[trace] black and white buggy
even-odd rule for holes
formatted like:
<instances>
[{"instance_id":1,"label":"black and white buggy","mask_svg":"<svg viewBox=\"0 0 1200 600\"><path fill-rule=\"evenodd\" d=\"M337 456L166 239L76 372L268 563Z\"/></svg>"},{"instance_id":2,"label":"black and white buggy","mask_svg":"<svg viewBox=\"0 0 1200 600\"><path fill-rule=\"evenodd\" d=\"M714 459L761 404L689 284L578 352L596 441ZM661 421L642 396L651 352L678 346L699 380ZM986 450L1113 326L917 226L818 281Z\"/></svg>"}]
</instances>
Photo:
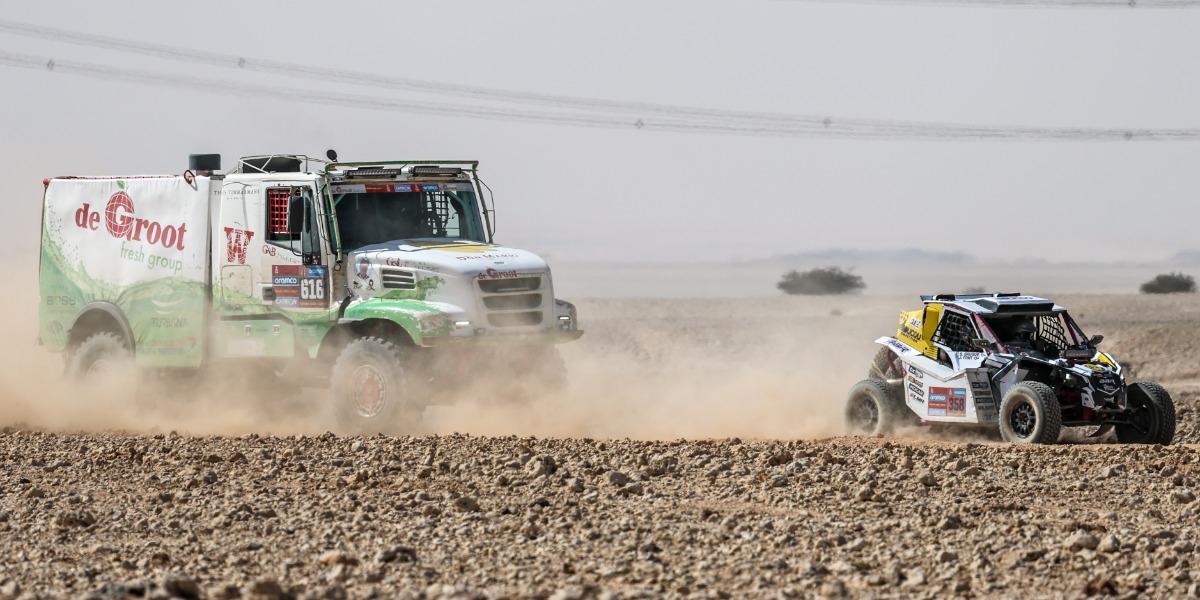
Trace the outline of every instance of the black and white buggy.
<instances>
[{"instance_id":1,"label":"black and white buggy","mask_svg":"<svg viewBox=\"0 0 1200 600\"><path fill-rule=\"evenodd\" d=\"M868 378L852 387L847 399L844 418L852 433L871 435L888 432L902 424L956 424L995 427L1006 442L1054 444L1064 427L1089 427L1094 437L1115 429L1116 439L1123 443L1170 444L1174 438L1176 417L1173 399L1161 385L1147 381L1127 384L1121 364L1097 348L1103 336L1086 337L1064 308L1046 299L1018 294L923 295L924 309L902 313L897 335L876 340L882 347L873 360Z\"/></svg>"}]
</instances>

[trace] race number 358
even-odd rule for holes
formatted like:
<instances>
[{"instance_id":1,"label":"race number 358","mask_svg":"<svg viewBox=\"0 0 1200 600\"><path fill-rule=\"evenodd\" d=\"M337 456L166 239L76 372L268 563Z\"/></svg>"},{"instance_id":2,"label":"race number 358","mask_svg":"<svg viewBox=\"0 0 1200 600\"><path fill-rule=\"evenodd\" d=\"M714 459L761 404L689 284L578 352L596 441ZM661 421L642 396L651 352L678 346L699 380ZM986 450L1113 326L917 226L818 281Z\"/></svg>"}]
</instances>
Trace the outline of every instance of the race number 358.
<instances>
[{"instance_id":1,"label":"race number 358","mask_svg":"<svg viewBox=\"0 0 1200 600\"><path fill-rule=\"evenodd\" d=\"M303 300L323 300L325 297L325 281L321 279L302 279L300 283L300 298Z\"/></svg>"}]
</instances>

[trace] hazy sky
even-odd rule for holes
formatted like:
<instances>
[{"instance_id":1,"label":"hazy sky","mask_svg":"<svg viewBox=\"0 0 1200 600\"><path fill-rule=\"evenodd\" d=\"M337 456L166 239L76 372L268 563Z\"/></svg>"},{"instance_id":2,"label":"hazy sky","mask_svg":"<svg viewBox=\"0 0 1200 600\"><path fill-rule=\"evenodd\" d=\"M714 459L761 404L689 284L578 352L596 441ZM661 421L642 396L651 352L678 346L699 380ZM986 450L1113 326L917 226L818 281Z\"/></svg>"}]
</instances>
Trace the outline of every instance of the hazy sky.
<instances>
[{"instance_id":1,"label":"hazy sky","mask_svg":"<svg viewBox=\"0 0 1200 600\"><path fill-rule=\"evenodd\" d=\"M633 128L588 128L325 106L235 94L239 85L266 85L441 103L470 101L204 66L0 34L0 51L225 81L208 92L91 79L57 71L0 67L3 110L2 187L10 207L0 251L14 254L36 247L42 178L53 175L182 172L191 152L220 152L229 168L240 155L278 152L321 155L332 146L344 160L476 158L498 201L498 241L569 260L708 262L832 248L919 248L1015 258L1155 260L1197 247L1200 142L921 142L671 133ZM359 2L156 2L101 3L76 1L11 3L2 19L184 48L420 80L612 100L820 116L1007 126L1200 128L1200 9L1005 8L738 0Z\"/></svg>"}]
</instances>

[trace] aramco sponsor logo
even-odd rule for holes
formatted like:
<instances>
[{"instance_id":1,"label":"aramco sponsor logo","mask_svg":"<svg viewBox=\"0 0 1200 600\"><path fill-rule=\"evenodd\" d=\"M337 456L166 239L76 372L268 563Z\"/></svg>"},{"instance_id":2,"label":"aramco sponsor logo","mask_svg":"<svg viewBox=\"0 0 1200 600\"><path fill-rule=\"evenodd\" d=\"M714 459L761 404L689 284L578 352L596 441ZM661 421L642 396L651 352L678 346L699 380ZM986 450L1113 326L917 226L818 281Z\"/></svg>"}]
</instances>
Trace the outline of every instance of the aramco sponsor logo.
<instances>
[{"instance_id":1,"label":"aramco sponsor logo","mask_svg":"<svg viewBox=\"0 0 1200 600\"><path fill-rule=\"evenodd\" d=\"M137 217L132 197L123 190L117 192L110 197L104 211L104 228L115 238L143 242L169 249L183 250L185 246L186 224L168 225L155 220ZM95 231L99 229L101 217L100 213L92 210L89 203L84 203L75 213L75 223L78 227Z\"/></svg>"}]
</instances>

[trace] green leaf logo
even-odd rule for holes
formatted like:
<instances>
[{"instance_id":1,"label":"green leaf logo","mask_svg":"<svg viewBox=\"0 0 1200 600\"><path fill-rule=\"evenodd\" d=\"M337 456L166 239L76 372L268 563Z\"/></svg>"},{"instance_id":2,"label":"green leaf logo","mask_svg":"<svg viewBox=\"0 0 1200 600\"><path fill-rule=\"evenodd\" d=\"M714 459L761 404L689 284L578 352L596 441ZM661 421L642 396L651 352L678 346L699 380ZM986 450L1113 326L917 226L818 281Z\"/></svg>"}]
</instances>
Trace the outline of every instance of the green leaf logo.
<instances>
[{"instance_id":1,"label":"green leaf logo","mask_svg":"<svg viewBox=\"0 0 1200 600\"><path fill-rule=\"evenodd\" d=\"M117 183L118 187L123 190L125 189L125 182L121 180L118 180Z\"/></svg>"}]
</instances>

